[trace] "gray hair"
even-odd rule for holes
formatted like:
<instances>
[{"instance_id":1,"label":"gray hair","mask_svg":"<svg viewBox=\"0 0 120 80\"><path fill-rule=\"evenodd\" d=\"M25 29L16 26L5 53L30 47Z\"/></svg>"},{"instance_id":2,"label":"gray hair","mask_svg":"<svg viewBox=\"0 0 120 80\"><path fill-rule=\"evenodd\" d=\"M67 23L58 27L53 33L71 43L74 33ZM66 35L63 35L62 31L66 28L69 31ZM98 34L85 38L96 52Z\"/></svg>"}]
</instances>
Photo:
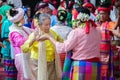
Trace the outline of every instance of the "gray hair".
<instances>
[{"instance_id":1,"label":"gray hair","mask_svg":"<svg viewBox=\"0 0 120 80\"><path fill-rule=\"evenodd\" d=\"M45 13L43 13L39 15L39 20L38 20L40 25L44 23L43 22L47 19L50 19L50 15Z\"/></svg>"}]
</instances>

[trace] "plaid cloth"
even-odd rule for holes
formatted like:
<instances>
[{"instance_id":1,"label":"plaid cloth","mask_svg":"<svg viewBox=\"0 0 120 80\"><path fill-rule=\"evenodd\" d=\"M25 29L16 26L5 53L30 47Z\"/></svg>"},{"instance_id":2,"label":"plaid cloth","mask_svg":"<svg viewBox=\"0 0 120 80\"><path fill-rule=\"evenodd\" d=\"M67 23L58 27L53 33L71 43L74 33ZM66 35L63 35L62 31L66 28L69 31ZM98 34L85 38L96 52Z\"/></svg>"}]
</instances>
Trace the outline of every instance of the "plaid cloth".
<instances>
[{"instance_id":1,"label":"plaid cloth","mask_svg":"<svg viewBox=\"0 0 120 80\"><path fill-rule=\"evenodd\" d=\"M70 76L70 80L100 80L100 62L95 62L81 61L73 61L72 64Z\"/></svg>"},{"instance_id":2,"label":"plaid cloth","mask_svg":"<svg viewBox=\"0 0 120 80\"><path fill-rule=\"evenodd\" d=\"M64 64L62 78L62 80L89 80L87 79L92 80L99 80L100 78L100 63L98 62L93 62L79 61L74 61L71 59L72 53L72 51L69 51L66 56L66 58Z\"/></svg>"}]
</instances>

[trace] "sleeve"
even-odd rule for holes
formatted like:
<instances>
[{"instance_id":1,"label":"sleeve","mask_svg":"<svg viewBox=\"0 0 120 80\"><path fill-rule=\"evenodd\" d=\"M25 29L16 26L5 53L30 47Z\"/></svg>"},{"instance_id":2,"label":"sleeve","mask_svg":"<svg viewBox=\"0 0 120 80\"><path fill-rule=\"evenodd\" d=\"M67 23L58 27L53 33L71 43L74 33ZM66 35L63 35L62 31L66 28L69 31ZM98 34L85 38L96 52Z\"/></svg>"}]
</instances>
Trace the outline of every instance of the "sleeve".
<instances>
[{"instance_id":1,"label":"sleeve","mask_svg":"<svg viewBox=\"0 0 120 80\"><path fill-rule=\"evenodd\" d=\"M13 32L11 33L10 34L10 39L14 46L19 46L20 47L23 43L24 45L24 41L25 42L27 38L26 38L18 32Z\"/></svg>"},{"instance_id":2,"label":"sleeve","mask_svg":"<svg viewBox=\"0 0 120 80\"><path fill-rule=\"evenodd\" d=\"M67 52L73 49L74 47L75 49L75 45L76 46L78 41L76 32L75 31L74 29L73 31L71 31L67 38L68 39L63 42L64 43L56 42L55 44L57 53L62 53Z\"/></svg>"},{"instance_id":3,"label":"sleeve","mask_svg":"<svg viewBox=\"0 0 120 80\"><path fill-rule=\"evenodd\" d=\"M53 35L55 39L56 40L60 42L63 42L62 36L61 38L54 30L54 28L51 28L50 31Z\"/></svg>"},{"instance_id":4,"label":"sleeve","mask_svg":"<svg viewBox=\"0 0 120 80\"><path fill-rule=\"evenodd\" d=\"M8 38L9 32L9 28L12 23L6 20L7 21L4 21L3 25L2 23L1 32L1 38Z\"/></svg>"},{"instance_id":5,"label":"sleeve","mask_svg":"<svg viewBox=\"0 0 120 80\"><path fill-rule=\"evenodd\" d=\"M33 38L33 34L30 34L29 37L24 43L21 47L22 51L25 53L31 52L30 51L32 47L33 46L29 46L29 44L32 38Z\"/></svg>"}]
</instances>

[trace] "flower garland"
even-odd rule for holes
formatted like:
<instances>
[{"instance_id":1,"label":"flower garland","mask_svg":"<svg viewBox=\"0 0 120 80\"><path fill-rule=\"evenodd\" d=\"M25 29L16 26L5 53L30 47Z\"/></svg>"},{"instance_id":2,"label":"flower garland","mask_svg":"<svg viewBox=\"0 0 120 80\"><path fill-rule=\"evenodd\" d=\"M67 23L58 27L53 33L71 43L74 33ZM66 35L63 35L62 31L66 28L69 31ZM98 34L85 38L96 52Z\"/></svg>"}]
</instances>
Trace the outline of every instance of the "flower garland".
<instances>
[{"instance_id":1,"label":"flower garland","mask_svg":"<svg viewBox=\"0 0 120 80\"><path fill-rule=\"evenodd\" d=\"M89 20L90 18L90 16L88 14L84 13L82 13L80 12L77 17L77 19L83 21L84 22Z\"/></svg>"}]
</instances>

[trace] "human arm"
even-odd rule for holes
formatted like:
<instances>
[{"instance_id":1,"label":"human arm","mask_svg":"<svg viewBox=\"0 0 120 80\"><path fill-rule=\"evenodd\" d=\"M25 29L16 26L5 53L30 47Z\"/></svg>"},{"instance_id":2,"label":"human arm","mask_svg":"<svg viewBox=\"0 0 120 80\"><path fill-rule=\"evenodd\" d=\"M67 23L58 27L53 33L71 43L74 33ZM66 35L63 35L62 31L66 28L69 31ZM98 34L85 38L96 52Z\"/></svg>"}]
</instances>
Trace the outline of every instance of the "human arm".
<instances>
[{"instance_id":1,"label":"human arm","mask_svg":"<svg viewBox=\"0 0 120 80\"><path fill-rule=\"evenodd\" d=\"M120 27L120 7L118 7L117 10L118 15L117 18L115 25L114 24L114 29L117 29L117 27Z\"/></svg>"},{"instance_id":2,"label":"human arm","mask_svg":"<svg viewBox=\"0 0 120 80\"><path fill-rule=\"evenodd\" d=\"M72 30L68 36L67 40L66 40L62 43L57 41L53 38L47 34L44 35L39 38L38 40L41 41L48 39L55 45L57 53L62 53L67 52L71 50L76 47L78 40L77 36L77 32L74 30Z\"/></svg>"},{"instance_id":3,"label":"human arm","mask_svg":"<svg viewBox=\"0 0 120 80\"><path fill-rule=\"evenodd\" d=\"M112 33L114 35L117 37L120 37L120 8L118 8L118 15L117 20L114 24L113 28L109 29ZM112 25L112 24L111 23L111 25Z\"/></svg>"},{"instance_id":4,"label":"human arm","mask_svg":"<svg viewBox=\"0 0 120 80\"><path fill-rule=\"evenodd\" d=\"M25 53L29 52L32 46L36 39L35 38L34 32L30 34L28 38L21 47L22 51Z\"/></svg>"},{"instance_id":5,"label":"human arm","mask_svg":"<svg viewBox=\"0 0 120 80\"><path fill-rule=\"evenodd\" d=\"M13 46L18 46L19 47L25 42L27 38L23 36L23 35L18 32L13 32L11 33L10 33L9 37L11 42L15 45Z\"/></svg>"},{"instance_id":6,"label":"human arm","mask_svg":"<svg viewBox=\"0 0 120 80\"><path fill-rule=\"evenodd\" d=\"M116 27L118 28L116 29L111 30L112 32L115 36L120 38L120 27Z\"/></svg>"},{"instance_id":7,"label":"human arm","mask_svg":"<svg viewBox=\"0 0 120 80\"><path fill-rule=\"evenodd\" d=\"M3 48L7 47L1 42L0 43L0 47L5 47Z\"/></svg>"}]
</instances>

